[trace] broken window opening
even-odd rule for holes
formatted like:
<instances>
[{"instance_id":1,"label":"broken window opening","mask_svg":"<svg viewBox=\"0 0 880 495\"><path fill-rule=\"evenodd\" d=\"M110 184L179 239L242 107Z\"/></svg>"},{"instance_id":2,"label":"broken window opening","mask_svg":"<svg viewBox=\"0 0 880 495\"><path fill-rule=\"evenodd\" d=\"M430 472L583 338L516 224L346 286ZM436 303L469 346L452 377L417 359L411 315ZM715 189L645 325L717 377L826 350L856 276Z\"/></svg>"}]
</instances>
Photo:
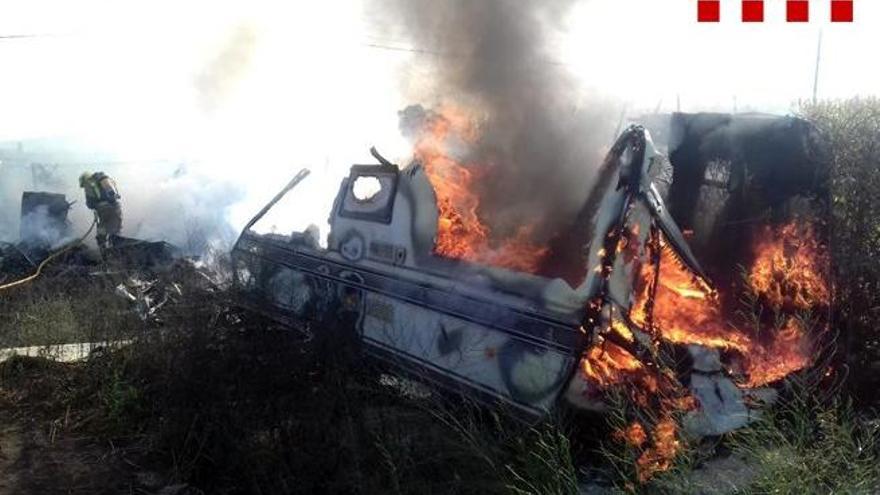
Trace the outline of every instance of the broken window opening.
<instances>
[{"instance_id":1,"label":"broken window opening","mask_svg":"<svg viewBox=\"0 0 880 495\"><path fill-rule=\"evenodd\" d=\"M352 186L352 193L356 200L363 203L373 202L378 197L382 190L382 185L380 180L374 176L361 176L356 178Z\"/></svg>"}]
</instances>

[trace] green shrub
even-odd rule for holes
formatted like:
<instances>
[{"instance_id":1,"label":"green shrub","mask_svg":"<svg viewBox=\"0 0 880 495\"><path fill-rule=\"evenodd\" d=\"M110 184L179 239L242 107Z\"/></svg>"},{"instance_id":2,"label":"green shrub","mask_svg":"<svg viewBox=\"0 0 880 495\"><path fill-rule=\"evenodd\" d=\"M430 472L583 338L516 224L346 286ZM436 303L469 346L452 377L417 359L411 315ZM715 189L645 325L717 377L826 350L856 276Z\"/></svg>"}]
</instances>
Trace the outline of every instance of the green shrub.
<instances>
[{"instance_id":1,"label":"green shrub","mask_svg":"<svg viewBox=\"0 0 880 495\"><path fill-rule=\"evenodd\" d=\"M576 495L578 491L577 471L574 465L569 437L567 433L554 423L547 423L530 429L527 435L516 439L512 446L512 461L506 465L508 472L502 479L507 479L506 485L512 493L523 495L530 494L563 495Z\"/></svg>"},{"instance_id":2,"label":"green shrub","mask_svg":"<svg viewBox=\"0 0 880 495\"><path fill-rule=\"evenodd\" d=\"M123 376L121 370L113 369L107 378L100 392L103 406L107 418L117 431L122 431L136 429L138 424L138 420L142 417L145 407L140 389L127 381Z\"/></svg>"},{"instance_id":3,"label":"green shrub","mask_svg":"<svg viewBox=\"0 0 880 495\"><path fill-rule=\"evenodd\" d=\"M840 346L851 373L851 383L858 399L863 402L875 403L877 398L874 392L880 383L880 335L876 330L880 324L880 263L876 262L880 254L880 98L855 98L843 101L830 101L804 105L801 110L802 115L817 125L828 144L830 152L832 204L831 248L835 293L834 305L845 342Z\"/></svg>"}]
</instances>

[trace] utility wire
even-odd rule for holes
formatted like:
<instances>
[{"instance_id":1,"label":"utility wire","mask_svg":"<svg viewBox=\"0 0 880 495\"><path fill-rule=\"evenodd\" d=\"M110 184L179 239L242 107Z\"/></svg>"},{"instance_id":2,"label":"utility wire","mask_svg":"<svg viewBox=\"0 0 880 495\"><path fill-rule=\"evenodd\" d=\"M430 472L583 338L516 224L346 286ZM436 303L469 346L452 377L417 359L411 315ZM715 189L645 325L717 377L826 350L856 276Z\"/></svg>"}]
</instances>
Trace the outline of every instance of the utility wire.
<instances>
[{"instance_id":1,"label":"utility wire","mask_svg":"<svg viewBox=\"0 0 880 495\"><path fill-rule=\"evenodd\" d=\"M388 51L404 52L447 57L462 58L466 56L465 54L440 50L408 46L402 46L390 44L397 40L384 40L378 39L374 41L361 41L356 44L369 48ZM34 33L36 34L22 34L0 35L0 41L5 40L11 40L41 38L51 38L73 36L77 34ZM539 59L538 62L548 65L561 66L570 66L570 64L554 60L546 59Z\"/></svg>"},{"instance_id":2,"label":"utility wire","mask_svg":"<svg viewBox=\"0 0 880 495\"><path fill-rule=\"evenodd\" d=\"M360 42L359 45L369 48L392 51L406 52L457 58L463 58L467 55L460 53L426 49L415 47L406 47L391 45L375 42ZM572 65L564 62L548 59L539 59L535 60L541 64L566 67L572 67Z\"/></svg>"},{"instance_id":3,"label":"utility wire","mask_svg":"<svg viewBox=\"0 0 880 495\"><path fill-rule=\"evenodd\" d=\"M0 35L0 41L7 40L33 39L40 38L57 38L73 36L75 35L71 33L28 33L26 34L12 34Z\"/></svg>"}]
</instances>

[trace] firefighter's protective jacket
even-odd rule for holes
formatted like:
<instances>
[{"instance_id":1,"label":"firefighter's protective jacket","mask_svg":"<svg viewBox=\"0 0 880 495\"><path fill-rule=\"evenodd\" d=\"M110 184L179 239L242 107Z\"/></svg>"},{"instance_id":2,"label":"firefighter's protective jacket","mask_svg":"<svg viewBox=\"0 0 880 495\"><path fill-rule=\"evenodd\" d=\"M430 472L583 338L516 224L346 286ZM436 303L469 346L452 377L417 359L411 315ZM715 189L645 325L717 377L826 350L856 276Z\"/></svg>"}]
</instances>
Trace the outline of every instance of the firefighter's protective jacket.
<instances>
[{"instance_id":1,"label":"firefighter's protective jacket","mask_svg":"<svg viewBox=\"0 0 880 495\"><path fill-rule=\"evenodd\" d=\"M118 192L114 181L108 176L102 172L96 172L89 177L84 187L87 207L94 210L99 204L103 203L116 204L121 197Z\"/></svg>"}]
</instances>

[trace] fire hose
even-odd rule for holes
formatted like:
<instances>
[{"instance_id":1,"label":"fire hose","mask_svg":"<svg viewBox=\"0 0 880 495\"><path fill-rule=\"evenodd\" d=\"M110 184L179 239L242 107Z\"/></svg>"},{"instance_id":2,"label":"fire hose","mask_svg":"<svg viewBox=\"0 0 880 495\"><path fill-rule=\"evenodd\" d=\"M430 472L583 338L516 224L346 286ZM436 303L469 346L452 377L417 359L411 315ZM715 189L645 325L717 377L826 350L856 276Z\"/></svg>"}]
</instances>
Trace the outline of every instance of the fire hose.
<instances>
[{"instance_id":1,"label":"fire hose","mask_svg":"<svg viewBox=\"0 0 880 495\"><path fill-rule=\"evenodd\" d=\"M30 282L39 277L43 269L49 262L65 253L84 242L84 241L92 231L97 223L97 219L95 219L87 231L81 237L52 253L39 264L35 272L29 276L0 286L0 291L4 290Z\"/></svg>"}]
</instances>

